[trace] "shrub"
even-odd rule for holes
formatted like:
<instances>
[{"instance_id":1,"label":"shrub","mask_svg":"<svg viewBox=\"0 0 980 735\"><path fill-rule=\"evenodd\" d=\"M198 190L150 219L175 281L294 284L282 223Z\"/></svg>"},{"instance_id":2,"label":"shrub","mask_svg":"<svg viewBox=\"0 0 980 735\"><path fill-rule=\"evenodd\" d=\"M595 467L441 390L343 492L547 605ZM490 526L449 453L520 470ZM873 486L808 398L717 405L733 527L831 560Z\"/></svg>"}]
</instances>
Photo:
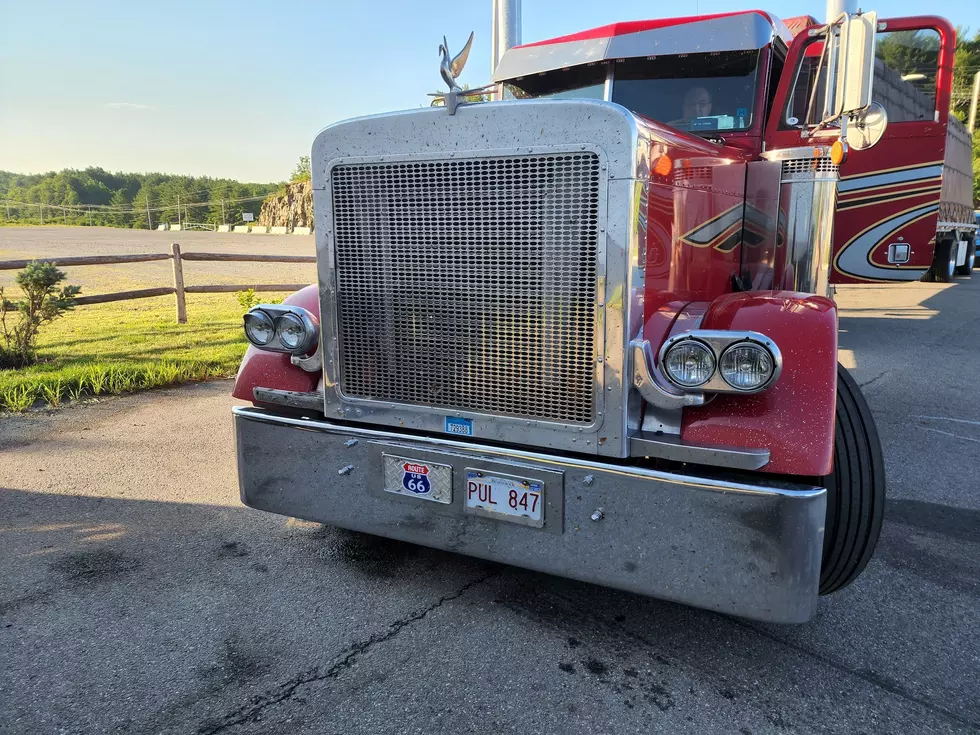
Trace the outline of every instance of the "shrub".
<instances>
[{"instance_id":1,"label":"shrub","mask_svg":"<svg viewBox=\"0 0 980 735\"><path fill-rule=\"evenodd\" d=\"M16 275L15 281L23 292L25 299L18 301L13 301L5 297L4 290L0 286L0 333L4 339L0 349L0 368L18 368L33 364L37 359L36 349L38 335L41 327L61 316L74 306L73 298L81 292L78 286L65 286L58 290L58 286L66 277L65 273L57 269L54 264L34 261Z\"/></svg>"},{"instance_id":2,"label":"shrub","mask_svg":"<svg viewBox=\"0 0 980 735\"><path fill-rule=\"evenodd\" d=\"M253 288L248 290L236 292L236 297L244 314L261 303L276 304L282 303L283 298L261 299Z\"/></svg>"}]
</instances>

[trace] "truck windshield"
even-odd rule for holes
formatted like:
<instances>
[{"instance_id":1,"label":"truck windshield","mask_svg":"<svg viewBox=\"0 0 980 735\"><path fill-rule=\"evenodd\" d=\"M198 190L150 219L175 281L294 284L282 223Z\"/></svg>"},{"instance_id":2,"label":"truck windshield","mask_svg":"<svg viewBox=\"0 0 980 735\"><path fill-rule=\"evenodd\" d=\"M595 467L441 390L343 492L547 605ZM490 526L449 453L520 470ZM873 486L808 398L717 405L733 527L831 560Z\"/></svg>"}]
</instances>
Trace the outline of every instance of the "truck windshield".
<instances>
[{"instance_id":1,"label":"truck windshield","mask_svg":"<svg viewBox=\"0 0 980 735\"><path fill-rule=\"evenodd\" d=\"M751 126L757 86L760 51L748 51L625 59L613 64L612 100L638 114L686 131L708 134L713 132L743 130ZM538 75L504 84L504 97L513 99L550 97L603 99L607 64L597 63Z\"/></svg>"}]
</instances>

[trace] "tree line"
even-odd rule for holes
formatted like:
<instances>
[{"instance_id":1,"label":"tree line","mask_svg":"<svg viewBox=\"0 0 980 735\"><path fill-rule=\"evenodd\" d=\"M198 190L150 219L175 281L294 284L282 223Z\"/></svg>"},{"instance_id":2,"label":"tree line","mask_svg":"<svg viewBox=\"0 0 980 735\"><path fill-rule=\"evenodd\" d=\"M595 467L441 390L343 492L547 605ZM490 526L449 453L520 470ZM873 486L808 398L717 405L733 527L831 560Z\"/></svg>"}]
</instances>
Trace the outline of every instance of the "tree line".
<instances>
[{"instance_id":1,"label":"tree line","mask_svg":"<svg viewBox=\"0 0 980 735\"><path fill-rule=\"evenodd\" d=\"M149 229L163 223L191 222L217 225L241 222L243 213L250 212L257 216L265 196L280 189L282 183L244 183L233 180L154 173L112 173L96 166L82 170L66 169L61 171L27 175L0 171L0 221L12 224L56 224L111 226Z\"/></svg>"}]
</instances>

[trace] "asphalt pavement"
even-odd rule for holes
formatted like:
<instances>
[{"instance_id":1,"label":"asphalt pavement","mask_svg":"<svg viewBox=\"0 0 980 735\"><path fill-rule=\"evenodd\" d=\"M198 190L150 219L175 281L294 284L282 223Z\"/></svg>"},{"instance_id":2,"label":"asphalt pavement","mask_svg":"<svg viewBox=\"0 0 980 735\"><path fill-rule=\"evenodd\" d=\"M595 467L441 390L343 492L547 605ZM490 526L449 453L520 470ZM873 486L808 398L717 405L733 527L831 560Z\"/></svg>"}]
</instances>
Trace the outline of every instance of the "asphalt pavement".
<instances>
[{"instance_id":1,"label":"asphalt pavement","mask_svg":"<svg viewBox=\"0 0 980 735\"><path fill-rule=\"evenodd\" d=\"M230 382L205 383L0 419L0 733L546 733L898 733L980 732L980 394L980 274L972 281L840 290L842 358L863 386L881 431L890 482L886 518L877 554L856 584L821 602L816 619L802 626L767 625L254 511L239 505L232 451Z\"/></svg>"}]
</instances>

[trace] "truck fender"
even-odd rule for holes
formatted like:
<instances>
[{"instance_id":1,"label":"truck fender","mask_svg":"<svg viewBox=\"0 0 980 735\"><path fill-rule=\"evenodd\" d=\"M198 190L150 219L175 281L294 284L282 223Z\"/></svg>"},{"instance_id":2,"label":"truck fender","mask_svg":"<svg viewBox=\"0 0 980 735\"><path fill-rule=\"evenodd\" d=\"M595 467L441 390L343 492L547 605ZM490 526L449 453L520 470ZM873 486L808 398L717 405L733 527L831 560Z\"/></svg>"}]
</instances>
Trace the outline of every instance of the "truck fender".
<instances>
[{"instance_id":1,"label":"truck fender","mask_svg":"<svg viewBox=\"0 0 980 735\"><path fill-rule=\"evenodd\" d=\"M236 377L235 384L232 394L234 398L254 403L253 388L260 387L302 392L315 391L320 378L320 373L310 373L292 364L288 354L265 351L250 345L245 354ZM320 313L318 291L316 285L310 285L292 294L284 300L285 304L298 306L310 311L318 320Z\"/></svg>"},{"instance_id":2,"label":"truck fender","mask_svg":"<svg viewBox=\"0 0 980 735\"><path fill-rule=\"evenodd\" d=\"M705 311L699 329L750 330L766 335L775 342L782 355L783 369L776 383L760 393L752 395L719 394L704 406L685 408L681 430L681 439L696 443L765 448L770 449L770 461L760 472L820 477L832 471L837 382L837 310L834 302L821 296L783 291L730 293L717 299Z\"/></svg>"}]
</instances>

